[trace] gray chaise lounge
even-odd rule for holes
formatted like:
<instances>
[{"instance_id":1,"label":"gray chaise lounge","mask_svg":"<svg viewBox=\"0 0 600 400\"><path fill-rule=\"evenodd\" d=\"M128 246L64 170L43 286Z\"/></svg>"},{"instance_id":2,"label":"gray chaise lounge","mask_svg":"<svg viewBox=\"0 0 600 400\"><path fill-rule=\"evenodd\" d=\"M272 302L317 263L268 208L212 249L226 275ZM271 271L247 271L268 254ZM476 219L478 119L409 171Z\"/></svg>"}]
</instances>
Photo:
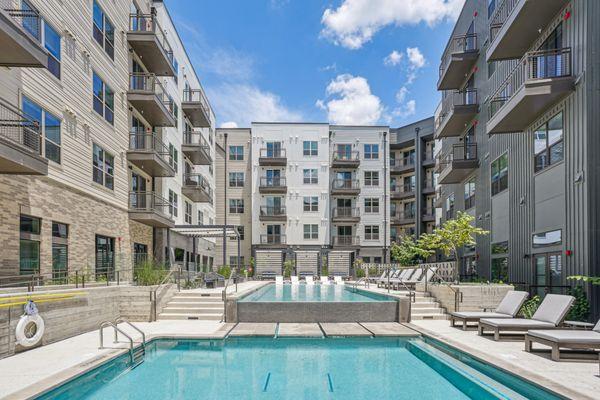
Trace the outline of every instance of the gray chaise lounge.
<instances>
[{"instance_id":1,"label":"gray chaise lounge","mask_svg":"<svg viewBox=\"0 0 600 400\"><path fill-rule=\"evenodd\" d=\"M450 322L452 327L456 327L456 322L462 322L462 329L467 331L468 323L471 322L478 322L483 318L514 318L521 308L528 296L528 293L523 291L508 291L497 307L494 312L476 311L452 312L450 314Z\"/></svg>"},{"instance_id":2,"label":"gray chaise lounge","mask_svg":"<svg viewBox=\"0 0 600 400\"><path fill-rule=\"evenodd\" d=\"M551 347L551 358L555 361L560 361L560 348L595 350L600 349L600 319L592 330L558 329L554 330L529 330L525 336L525 350L532 353L532 343L535 342Z\"/></svg>"},{"instance_id":3,"label":"gray chaise lounge","mask_svg":"<svg viewBox=\"0 0 600 400\"><path fill-rule=\"evenodd\" d=\"M531 319L519 318L484 318L480 320L478 327L478 334L483 335L485 331L492 331L494 334L494 340L499 340L501 332L525 333L532 329L554 329L561 324L575 300L573 296L548 294L544 299Z\"/></svg>"}]
</instances>

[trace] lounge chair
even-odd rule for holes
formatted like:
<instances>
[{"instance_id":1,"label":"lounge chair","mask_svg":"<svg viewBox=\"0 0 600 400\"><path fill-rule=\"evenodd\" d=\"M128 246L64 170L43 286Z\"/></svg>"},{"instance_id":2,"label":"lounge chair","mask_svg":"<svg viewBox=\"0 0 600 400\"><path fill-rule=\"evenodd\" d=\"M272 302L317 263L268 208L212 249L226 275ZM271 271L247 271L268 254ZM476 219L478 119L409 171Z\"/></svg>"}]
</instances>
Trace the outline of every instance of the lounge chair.
<instances>
[{"instance_id":1,"label":"lounge chair","mask_svg":"<svg viewBox=\"0 0 600 400\"><path fill-rule=\"evenodd\" d=\"M344 285L345 283L342 278L341 276L335 276L334 279L334 283L338 285Z\"/></svg>"},{"instance_id":2,"label":"lounge chair","mask_svg":"<svg viewBox=\"0 0 600 400\"><path fill-rule=\"evenodd\" d=\"M315 283L312 275L307 275L305 279L306 279L306 284L309 285L314 285L314 283Z\"/></svg>"},{"instance_id":3,"label":"lounge chair","mask_svg":"<svg viewBox=\"0 0 600 400\"><path fill-rule=\"evenodd\" d=\"M485 331L492 331L494 334L494 340L499 340L501 332L504 331L523 333L533 329L537 330L554 329L560 325L571 307L575 299L573 296L548 294L544 299L531 319L519 318L486 318L480 319L478 326L478 334L483 335Z\"/></svg>"},{"instance_id":4,"label":"lounge chair","mask_svg":"<svg viewBox=\"0 0 600 400\"><path fill-rule=\"evenodd\" d=\"M387 273L392 271L384 270L380 277L375 276L373 277L369 277L369 281L370 281L377 284L387 278Z\"/></svg>"},{"instance_id":5,"label":"lounge chair","mask_svg":"<svg viewBox=\"0 0 600 400\"><path fill-rule=\"evenodd\" d=\"M402 274L396 279L390 280L390 284L393 290L399 290L402 288L407 288L407 283L413 283L420 279L423 274L423 270L420 268L412 268L404 271L407 271Z\"/></svg>"},{"instance_id":6,"label":"lounge chair","mask_svg":"<svg viewBox=\"0 0 600 400\"><path fill-rule=\"evenodd\" d=\"M326 276L321 276L320 279L320 283L323 285L329 285L331 284L328 277Z\"/></svg>"},{"instance_id":7,"label":"lounge chair","mask_svg":"<svg viewBox=\"0 0 600 400\"><path fill-rule=\"evenodd\" d=\"M297 285L299 284L299 280L298 276L296 276L292 275L291 278L291 284L293 285Z\"/></svg>"},{"instance_id":8,"label":"lounge chair","mask_svg":"<svg viewBox=\"0 0 600 400\"><path fill-rule=\"evenodd\" d=\"M551 357L553 361L560 361L560 348L592 350L596 350L600 349L600 319L592 330L563 329L547 330L529 330L525 336L525 351L532 352L532 343L535 342L551 347Z\"/></svg>"},{"instance_id":9,"label":"lounge chair","mask_svg":"<svg viewBox=\"0 0 600 400\"><path fill-rule=\"evenodd\" d=\"M454 312L450 312L450 322L452 327L456 327L456 322L462 322L462 329L467 331L468 322L478 322L483 318L514 318L521 308L528 296L528 293L523 291L508 291L497 307L494 312L476 311Z\"/></svg>"},{"instance_id":10,"label":"lounge chair","mask_svg":"<svg viewBox=\"0 0 600 400\"><path fill-rule=\"evenodd\" d=\"M276 285L283 285L284 283L283 276L279 275L275 277L275 281Z\"/></svg>"},{"instance_id":11,"label":"lounge chair","mask_svg":"<svg viewBox=\"0 0 600 400\"><path fill-rule=\"evenodd\" d=\"M398 279L401 275L406 273L407 270L396 270L390 272L389 278L388 280L388 276L387 276L382 279L378 280L378 287L386 287L386 289L389 281L390 285L394 280Z\"/></svg>"}]
</instances>

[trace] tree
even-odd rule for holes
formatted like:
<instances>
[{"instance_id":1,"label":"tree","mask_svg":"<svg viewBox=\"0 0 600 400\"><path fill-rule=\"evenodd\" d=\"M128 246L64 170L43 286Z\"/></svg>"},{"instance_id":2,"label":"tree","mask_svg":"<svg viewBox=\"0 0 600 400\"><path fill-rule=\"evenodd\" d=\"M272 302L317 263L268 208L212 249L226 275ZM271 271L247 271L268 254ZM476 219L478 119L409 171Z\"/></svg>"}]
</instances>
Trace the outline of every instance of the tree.
<instances>
[{"instance_id":1,"label":"tree","mask_svg":"<svg viewBox=\"0 0 600 400\"><path fill-rule=\"evenodd\" d=\"M434 250L422 246L411 237L413 236L404 236L399 243L393 243L390 249L392 259L403 266L410 266L415 264L419 261L425 260L434 253Z\"/></svg>"}]
</instances>

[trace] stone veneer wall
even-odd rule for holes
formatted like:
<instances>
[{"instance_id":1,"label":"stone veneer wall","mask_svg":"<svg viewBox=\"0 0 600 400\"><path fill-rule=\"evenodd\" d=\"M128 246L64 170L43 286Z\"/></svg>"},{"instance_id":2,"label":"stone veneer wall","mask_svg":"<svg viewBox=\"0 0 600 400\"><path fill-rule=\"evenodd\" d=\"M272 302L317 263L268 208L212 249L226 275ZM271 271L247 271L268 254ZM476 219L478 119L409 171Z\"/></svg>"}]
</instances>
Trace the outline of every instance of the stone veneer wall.
<instances>
[{"instance_id":1,"label":"stone veneer wall","mask_svg":"<svg viewBox=\"0 0 600 400\"><path fill-rule=\"evenodd\" d=\"M482 311L484 308L492 310L496 308L507 292L515 288L510 285L505 285L493 284L491 285L464 284L460 285L451 285L452 289L459 290L462 294L462 300L459 305L459 311ZM453 291L447 285L429 284L427 290L440 304L448 312L455 312L455 296ZM424 284L419 284L416 289L419 291L424 291Z\"/></svg>"}]
</instances>

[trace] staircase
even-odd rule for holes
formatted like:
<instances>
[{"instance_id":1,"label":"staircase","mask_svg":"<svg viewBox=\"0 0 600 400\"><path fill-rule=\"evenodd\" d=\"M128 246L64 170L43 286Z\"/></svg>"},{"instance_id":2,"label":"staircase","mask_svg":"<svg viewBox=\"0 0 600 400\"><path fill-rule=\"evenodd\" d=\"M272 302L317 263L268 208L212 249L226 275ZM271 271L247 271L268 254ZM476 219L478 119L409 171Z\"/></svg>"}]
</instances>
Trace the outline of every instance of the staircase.
<instances>
[{"instance_id":1,"label":"staircase","mask_svg":"<svg viewBox=\"0 0 600 400\"><path fill-rule=\"evenodd\" d=\"M411 320L443 320L447 319L445 311L436 300L435 298L424 292L415 292L415 302L411 304Z\"/></svg>"},{"instance_id":2,"label":"staircase","mask_svg":"<svg viewBox=\"0 0 600 400\"><path fill-rule=\"evenodd\" d=\"M220 292L203 293L195 291L182 291L175 294L162 310L157 319L160 320L212 320L221 321L223 317L224 304L222 300Z\"/></svg>"}]
</instances>

